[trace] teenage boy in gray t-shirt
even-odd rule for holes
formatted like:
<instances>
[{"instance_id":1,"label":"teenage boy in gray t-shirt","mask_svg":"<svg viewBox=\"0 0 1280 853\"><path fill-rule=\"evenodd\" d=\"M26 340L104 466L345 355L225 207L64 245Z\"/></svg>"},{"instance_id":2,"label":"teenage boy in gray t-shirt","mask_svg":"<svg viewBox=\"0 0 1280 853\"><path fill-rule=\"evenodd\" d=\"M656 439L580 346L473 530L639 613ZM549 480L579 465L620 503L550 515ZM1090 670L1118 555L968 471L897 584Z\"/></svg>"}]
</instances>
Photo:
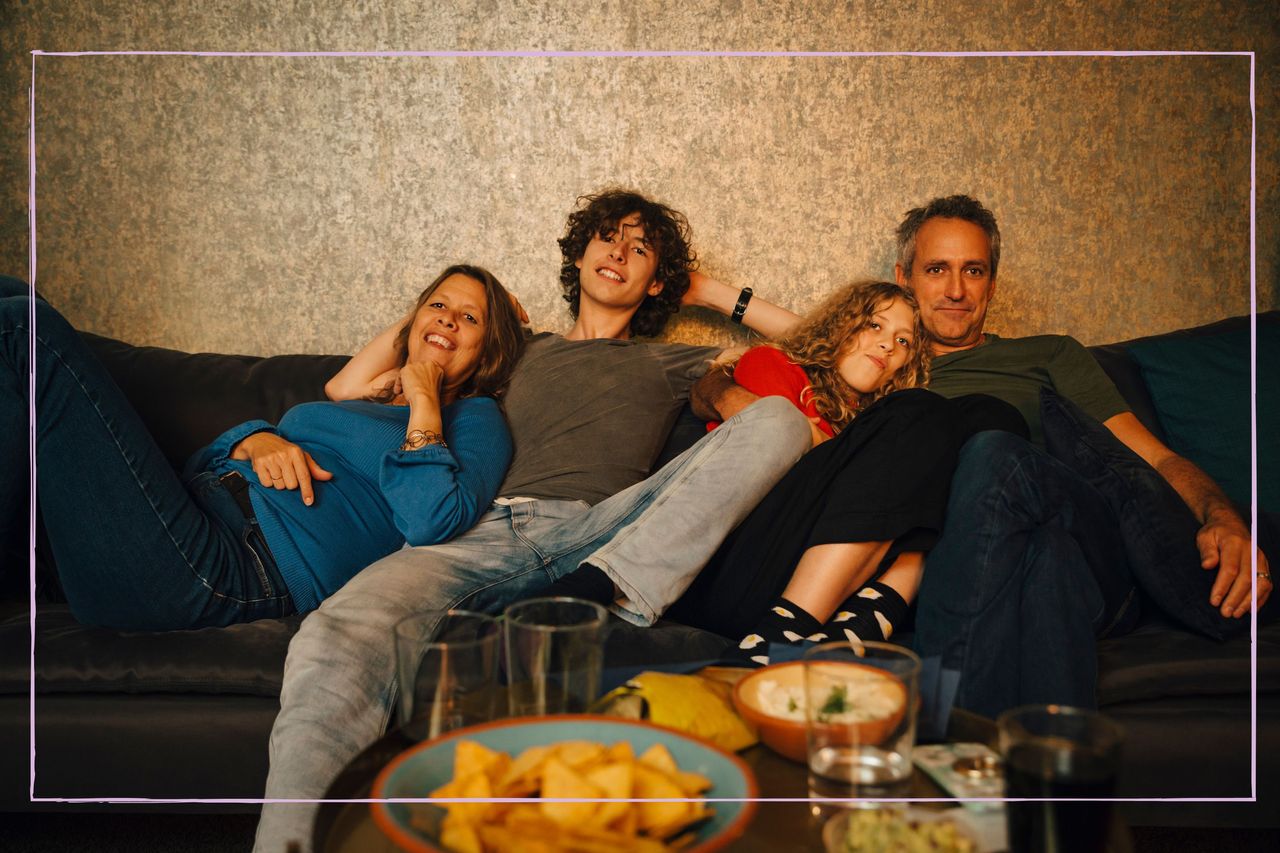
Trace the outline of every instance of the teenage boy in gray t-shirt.
<instances>
[{"instance_id":1,"label":"teenage boy in gray t-shirt","mask_svg":"<svg viewBox=\"0 0 1280 853\"><path fill-rule=\"evenodd\" d=\"M576 322L568 334L531 336L503 401L515 444L514 460L496 502L472 531L441 545L405 549L367 568L307 618L290 646L278 718L272 731L268 799L319 798L344 764L382 733L391 715L396 693L392 625L414 612L460 606L491 611L554 583L562 591L577 583L596 595L603 583L615 613L637 624L650 624L677 598L722 540L810 445L809 421L786 401L770 398L752 406L645 480L690 387L717 351L708 348L632 341L632 335L655 335L681 303L715 308L767 335L776 335L796 320L793 314L690 271L694 261L683 216L632 192L610 191L582 199L562 239L561 283ZM327 388L332 397L360 397L394 377L390 329L361 351ZM255 850L279 851L292 840L309 845L314 806L269 802L263 809Z\"/></svg>"}]
</instances>

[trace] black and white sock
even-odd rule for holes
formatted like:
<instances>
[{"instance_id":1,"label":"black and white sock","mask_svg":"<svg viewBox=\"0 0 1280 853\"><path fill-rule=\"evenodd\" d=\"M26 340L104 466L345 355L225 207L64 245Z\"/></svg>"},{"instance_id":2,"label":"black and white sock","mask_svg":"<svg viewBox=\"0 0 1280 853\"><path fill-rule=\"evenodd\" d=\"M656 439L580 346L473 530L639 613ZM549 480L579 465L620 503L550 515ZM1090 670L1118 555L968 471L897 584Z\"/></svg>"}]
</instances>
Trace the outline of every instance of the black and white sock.
<instances>
[{"instance_id":1,"label":"black and white sock","mask_svg":"<svg viewBox=\"0 0 1280 853\"><path fill-rule=\"evenodd\" d=\"M909 606L897 591L883 583L872 581L844 601L833 616L823 627L823 632L835 639L845 638L851 642L882 641L890 638L896 625L902 624L908 612Z\"/></svg>"},{"instance_id":2,"label":"black and white sock","mask_svg":"<svg viewBox=\"0 0 1280 853\"><path fill-rule=\"evenodd\" d=\"M779 597L757 624L754 631L742 639L736 649L732 649L726 654L726 659L745 666L764 666L769 664L768 649L769 643L798 644L807 640L819 642L827 638L819 621L806 611L784 598Z\"/></svg>"}]
</instances>

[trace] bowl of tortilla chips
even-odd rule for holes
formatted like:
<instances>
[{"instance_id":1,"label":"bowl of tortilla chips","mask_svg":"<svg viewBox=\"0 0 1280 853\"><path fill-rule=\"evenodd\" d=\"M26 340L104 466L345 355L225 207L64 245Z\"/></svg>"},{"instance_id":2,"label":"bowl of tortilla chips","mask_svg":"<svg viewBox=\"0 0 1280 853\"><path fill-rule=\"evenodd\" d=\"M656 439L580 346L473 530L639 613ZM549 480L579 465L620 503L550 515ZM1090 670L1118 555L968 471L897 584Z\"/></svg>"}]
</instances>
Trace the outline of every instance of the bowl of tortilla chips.
<instances>
[{"instance_id":1,"label":"bowl of tortilla chips","mask_svg":"<svg viewBox=\"0 0 1280 853\"><path fill-rule=\"evenodd\" d=\"M424 853L485 853L501 850L658 853L666 850L713 851L741 836L754 816L759 793L753 773L739 758L700 738L646 722L591 715L556 715L536 718L516 718L459 729L412 748L391 761L374 781L372 815L382 832L402 850Z\"/></svg>"}]
</instances>

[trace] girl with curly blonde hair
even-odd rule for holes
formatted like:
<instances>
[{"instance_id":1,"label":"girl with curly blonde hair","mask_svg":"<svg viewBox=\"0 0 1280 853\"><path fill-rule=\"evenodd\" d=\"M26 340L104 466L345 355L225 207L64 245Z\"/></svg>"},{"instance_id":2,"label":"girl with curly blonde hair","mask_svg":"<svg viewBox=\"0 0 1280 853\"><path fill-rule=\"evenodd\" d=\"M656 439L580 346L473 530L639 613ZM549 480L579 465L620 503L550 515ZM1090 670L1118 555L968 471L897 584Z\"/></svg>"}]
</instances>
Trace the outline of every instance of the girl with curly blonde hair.
<instances>
[{"instance_id":1,"label":"girl with curly blonde hair","mask_svg":"<svg viewBox=\"0 0 1280 853\"><path fill-rule=\"evenodd\" d=\"M669 613L675 620L743 639L729 659L748 666L768 663L767 644L831 639L884 640L904 620L923 573L924 555L938 538L959 446L975 424L1000 426L1008 413L992 398L950 401L921 388L928 380L927 344L916 301L910 290L886 281L860 281L837 290L783 339L749 349L732 368L735 382L758 396L784 396L808 415L814 426L815 449L803 457L724 544Z\"/></svg>"}]
</instances>

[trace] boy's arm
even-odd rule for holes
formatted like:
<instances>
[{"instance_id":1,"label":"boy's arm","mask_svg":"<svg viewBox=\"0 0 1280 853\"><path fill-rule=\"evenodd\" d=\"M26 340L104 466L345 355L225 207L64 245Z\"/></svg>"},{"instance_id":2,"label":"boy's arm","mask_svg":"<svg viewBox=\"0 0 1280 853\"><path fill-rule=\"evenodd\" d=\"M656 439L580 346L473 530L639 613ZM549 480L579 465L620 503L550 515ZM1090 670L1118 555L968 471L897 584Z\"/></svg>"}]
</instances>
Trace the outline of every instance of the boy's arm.
<instances>
[{"instance_id":1,"label":"boy's arm","mask_svg":"<svg viewBox=\"0 0 1280 853\"><path fill-rule=\"evenodd\" d=\"M721 282L703 273L694 271L690 273L690 285L682 300L682 304L704 307L730 317L741 295L741 289ZM750 299L741 320L742 324L766 337L773 339L786 334L800 319L799 315L754 295Z\"/></svg>"}]
</instances>

